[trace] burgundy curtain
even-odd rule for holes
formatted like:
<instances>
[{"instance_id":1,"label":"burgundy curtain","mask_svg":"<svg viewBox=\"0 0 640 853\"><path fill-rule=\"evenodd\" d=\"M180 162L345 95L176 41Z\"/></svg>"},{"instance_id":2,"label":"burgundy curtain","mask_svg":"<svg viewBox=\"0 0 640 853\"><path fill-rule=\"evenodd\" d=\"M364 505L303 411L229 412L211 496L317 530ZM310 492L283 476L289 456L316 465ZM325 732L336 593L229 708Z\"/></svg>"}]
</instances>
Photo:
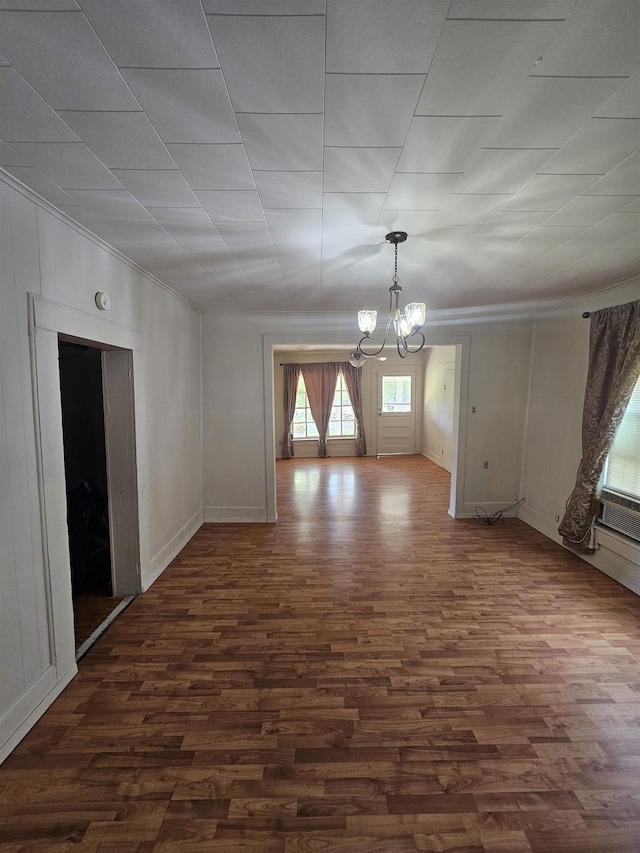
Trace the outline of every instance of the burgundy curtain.
<instances>
[{"instance_id":1,"label":"burgundy curtain","mask_svg":"<svg viewBox=\"0 0 640 853\"><path fill-rule=\"evenodd\" d=\"M300 364L284 364L284 431L281 454L283 458L291 458L294 454L294 450L292 430L292 424L294 416L296 403L297 388L300 372Z\"/></svg>"},{"instance_id":2,"label":"burgundy curtain","mask_svg":"<svg viewBox=\"0 0 640 853\"><path fill-rule=\"evenodd\" d=\"M356 428L355 448L357 457L366 455L366 444L363 417L362 384L362 368L356 368L348 362L342 363L342 370L354 413Z\"/></svg>"},{"instance_id":3,"label":"burgundy curtain","mask_svg":"<svg viewBox=\"0 0 640 853\"><path fill-rule=\"evenodd\" d=\"M582 456L574 489L567 502L566 512L558 529L566 546L587 554L592 554L591 533L597 509L596 491L604 464L640 373L640 301L637 301L591 313L589 362L582 423Z\"/></svg>"},{"instance_id":4,"label":"burgundy curtain","mask_svg":"<svg viewBox=\"0 0 640 853\"><path fill-rule=\"evenodd\" d=\"M319 433L318 446L318 456L327 457L327 435L331 411L333 403L340 364L336 362L305 364L300 365L305 384L310 410Z\"/></svg>"}]
</instances>

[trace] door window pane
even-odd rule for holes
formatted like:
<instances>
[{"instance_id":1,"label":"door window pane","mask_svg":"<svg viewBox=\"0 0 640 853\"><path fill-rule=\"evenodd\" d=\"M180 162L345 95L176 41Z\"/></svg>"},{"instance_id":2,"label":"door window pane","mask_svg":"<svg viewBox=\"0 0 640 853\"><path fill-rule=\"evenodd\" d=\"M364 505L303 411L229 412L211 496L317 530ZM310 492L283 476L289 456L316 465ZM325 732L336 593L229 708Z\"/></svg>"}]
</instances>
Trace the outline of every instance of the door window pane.
<instances>
[{"instance_id":1,"label":"door window pane","mask_svg":"<svg viewBox=\"0 0 640 853\"><path fill-rule=\"evenodd\" d=\"M381 408L383 413L399 412L407 413L411 412L411 376L382 376L382 406Z\"/></svg>"}]
</instances>

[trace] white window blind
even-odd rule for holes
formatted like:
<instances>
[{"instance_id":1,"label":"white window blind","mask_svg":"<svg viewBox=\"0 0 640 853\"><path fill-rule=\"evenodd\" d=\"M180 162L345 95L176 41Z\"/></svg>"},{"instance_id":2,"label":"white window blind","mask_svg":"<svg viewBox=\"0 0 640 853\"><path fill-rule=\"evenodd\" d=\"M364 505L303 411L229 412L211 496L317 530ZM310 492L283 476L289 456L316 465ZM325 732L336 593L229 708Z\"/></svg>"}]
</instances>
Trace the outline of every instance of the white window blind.
<instances>
[{"instance_id":1,"label":"white window blind","mask_svg":"<svg viewBox=\"0 0 640 853\"><path fill-rule=\"evenodd\" d=\"M605 478L605 487L624 494L640 499L640 380L638 380L627 409L609 454Z\"/></svg>"}]
</instances>

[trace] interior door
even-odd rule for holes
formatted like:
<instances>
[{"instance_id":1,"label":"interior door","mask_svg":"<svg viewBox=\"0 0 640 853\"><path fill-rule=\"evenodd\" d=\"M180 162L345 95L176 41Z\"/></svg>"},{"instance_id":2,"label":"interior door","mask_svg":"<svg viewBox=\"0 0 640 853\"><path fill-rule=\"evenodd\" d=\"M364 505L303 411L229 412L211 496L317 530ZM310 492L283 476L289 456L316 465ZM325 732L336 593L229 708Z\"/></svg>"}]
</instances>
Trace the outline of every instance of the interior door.
<instances>
[{"instance_id":1,"label":"interior door","mask_svg":"<svg viewBox=\"0 0 640 853\"><path fill-rule=\"evenodd\" d=\"M380 373L378 384L377 446L377 455L410 454L415 453L415 415L416 373L415 369L409 369L400 374Z\"/></svg>"}]
</instances>

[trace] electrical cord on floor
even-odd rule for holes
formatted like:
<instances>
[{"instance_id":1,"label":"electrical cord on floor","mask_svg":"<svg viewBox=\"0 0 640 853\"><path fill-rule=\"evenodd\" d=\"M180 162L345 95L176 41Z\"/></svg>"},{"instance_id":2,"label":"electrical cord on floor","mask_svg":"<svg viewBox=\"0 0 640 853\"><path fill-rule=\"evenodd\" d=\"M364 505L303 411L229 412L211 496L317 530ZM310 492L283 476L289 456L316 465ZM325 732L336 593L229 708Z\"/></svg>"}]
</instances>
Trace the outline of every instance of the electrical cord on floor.
<instances>
[{"instance_id":1,"label":"electrical cord on floor","mask_svg":"<svg viewBox=\"0 0 640 853\"><path fill-rule=\"evenodd\" d=\"M489 525L493 525L499 520L504 520L504 512L505 512L519 505L525 501L524 497L518 501L491 514L488 514L484 508L480 506L476 506L473 518L478 521Z\"/></svg>"}]
</instances>

